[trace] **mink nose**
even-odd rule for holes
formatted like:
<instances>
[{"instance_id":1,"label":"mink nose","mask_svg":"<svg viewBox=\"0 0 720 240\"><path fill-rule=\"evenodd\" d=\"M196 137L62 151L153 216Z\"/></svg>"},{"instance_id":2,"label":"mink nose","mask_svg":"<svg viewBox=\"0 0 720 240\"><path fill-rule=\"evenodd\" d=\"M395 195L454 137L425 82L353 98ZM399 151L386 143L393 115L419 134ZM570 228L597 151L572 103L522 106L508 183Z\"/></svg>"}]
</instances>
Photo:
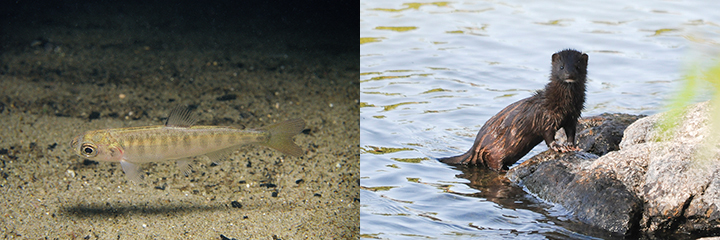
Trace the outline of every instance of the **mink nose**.
<instances>
[{"instance_id":1,"label":"mink nose","mask_svg":"<svg viewBox=\"0 0 720 240\"><path fill-rule=\"evenodd\" d=\"M565 81L570 80L576 80L576 74L573 73L569 71L564 71L560 74L561 80Z\"/></svg>"}]
</instances>

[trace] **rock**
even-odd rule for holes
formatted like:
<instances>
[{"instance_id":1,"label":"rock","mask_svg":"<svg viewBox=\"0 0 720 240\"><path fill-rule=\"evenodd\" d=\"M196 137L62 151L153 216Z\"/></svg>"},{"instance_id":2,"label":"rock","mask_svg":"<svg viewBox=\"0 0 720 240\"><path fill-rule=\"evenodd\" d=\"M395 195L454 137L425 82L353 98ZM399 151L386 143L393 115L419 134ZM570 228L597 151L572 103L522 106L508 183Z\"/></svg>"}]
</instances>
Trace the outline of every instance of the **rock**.
<instances>
[{"instance_id":1,"label":"rock","mask_svg":"<svg viewBox=\"0 0 720 240\"><path fill-rule=\"evenodd\" d=\"M712 139L710 144L705 144L711 130L708 124L708 113L710 106L707 101L687 108L681 120L675 124L675 133L664 133L654 127L665 114L659 114L642 119L628 127L621 145L621 150L598 159L591 168L603 169L612 172L643 200L645 205L641 222L643 230L654 233L681 233L702 234L720 230L720 214L718 210L720 203L720 182L717 178L720 174L720 150L717 139Z\"/></svg>"},{"instance_id":2,"label":"rock","mask_svg":"<svg viewBox=\"0 0 720 240\"><path fill-rule=\"evenodd\" d=\"M597 159L597 155L582 152L572 153L559 153L549 150L530 158L522 164L510 170L506 175L511 181L525 185L529 191L546 200L561 205L570 212L581 222L601 228L620 235L633 235L639 231L639 221L642 210L642 201L613 175L603 171L594 171L583 169Z\"/></svg>"},{"instance_id":3,"label":"rock","mask_svg":"<svg viewBox=\"0 0 720 240\"><path fill-rule=\"evenodd\" d=\"M515 183L524 184L528 190L571 211L578 220L619 234L628 235L640 232L648 236L661 238L689 234L694 237L711 236L720 230L720 145L708 123L709 104L705 102L688 107L679 122L675 124L676 132L662 132L655 127L666 114L659 114L637 120L625 129L621 142L617 144L618 134L623 125L632 121L632 117L612 123L612 115L603 115L587 119L592 123L597 121L601 124L581 124L577 138L582 149L596 154L584 152L560 154L552 151L547 151L537 155L508 171L506 177Z\"/></svg>"},{"instance_id":4,"label":"rock","mask_svg":"<svg viewBox=\"0 0 720 240\"><path fill-rule=\"evenodd\" d=\"M576 138L578 145L583 151L592 153L599 156L606 155L608 152L620 150L619 145L623 137L623 133L628 125L629 125L645 115L635 115L615 113L616 114L606 113L601 114L601 115L579 119L576 134ZM555 138L561 141L566 141L565 131L558 131Z\"/></svg>"},{"instance_id":5,"label":"rock","mask_svg":"<svg viewBox=\"0 0 720 240\"><path fill-rule=\"evenodd\" d=\"M569 153L559 153L549 150L535 156L508 171L506 177L516 183L525 185L527 189L541 198L561 205L572 213L579 221L622 235L631 235L637 232L639 228L639 221L642 210L642 201L612 174L597 170L591 171L586 169L601 155L611 151L617 150L625 128L640 117L626 114L603 114L599 116L580 119L576 136L578 143L583 152ZM564 141L565 136L562 130L555 138Z\"/></svg>"}]
</instances>

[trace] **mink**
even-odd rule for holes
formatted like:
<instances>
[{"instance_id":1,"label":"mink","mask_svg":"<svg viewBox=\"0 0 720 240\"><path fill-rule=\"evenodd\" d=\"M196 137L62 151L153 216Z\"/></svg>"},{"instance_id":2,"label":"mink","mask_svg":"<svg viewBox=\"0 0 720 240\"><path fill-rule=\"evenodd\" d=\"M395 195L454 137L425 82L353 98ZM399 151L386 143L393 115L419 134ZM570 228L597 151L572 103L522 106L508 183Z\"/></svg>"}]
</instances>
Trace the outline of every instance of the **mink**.
<instances>
[{"instance_id":1,"label":"mink","mask_svg":"<svg viewBox=\"0 0 720 240\"><path fill-rule=\"evenodd\" d=\"M438 159L447 164L482 165L496 171L505 171L537 145L544 140L548 147L554 151L563 152L575 151L579 150L575 145L575 136L577 121L584 106L585 97L588 55L572 49L566 49L552 55L552 69L549 82L543 90L538 90L534 95L516 102L508 106L487 121L479 131L472 147L465 153L461 155ZM556 142L554 138L555 134L560 128L564 128L567 138L567 143L563 144Z\"/></svg>"}]
</instances>

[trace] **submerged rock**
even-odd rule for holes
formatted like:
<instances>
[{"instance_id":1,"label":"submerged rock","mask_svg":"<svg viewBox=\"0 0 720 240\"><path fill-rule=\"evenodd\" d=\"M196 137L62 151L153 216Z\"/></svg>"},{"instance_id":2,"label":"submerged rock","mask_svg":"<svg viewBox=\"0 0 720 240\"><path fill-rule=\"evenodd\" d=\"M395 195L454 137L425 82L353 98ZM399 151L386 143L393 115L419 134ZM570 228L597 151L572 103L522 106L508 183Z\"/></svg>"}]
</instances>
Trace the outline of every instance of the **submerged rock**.
<instances>
[{"instance_id":1,"label":"submerged rock","mask_svg":"<svg viewBox=\"0 0 720 240\"><path fill-rule=\"evenodd\" d=\"M527 189L544 199L557 203L571 211L578 220L623 235L642 233L657 237L668 236L674 234L690 234L695 237L712 235L720 230L720 146L716 139L711 139L711 144L706 144L711 132L707 119L710 107L707 102L689 107L671 134L662 133L655 127L664 114L659 114L637 120L625 129L621 142L617 143L619 129L633 118L628 118L623 122L613 122L613 117L608 115L588 118L600 123L592 126L581 123L578 130L579 145L585 152L559 154L552 151L543 152L508 171L506 176L513 182L526 185Z\"/></svg>"}]
</instances>

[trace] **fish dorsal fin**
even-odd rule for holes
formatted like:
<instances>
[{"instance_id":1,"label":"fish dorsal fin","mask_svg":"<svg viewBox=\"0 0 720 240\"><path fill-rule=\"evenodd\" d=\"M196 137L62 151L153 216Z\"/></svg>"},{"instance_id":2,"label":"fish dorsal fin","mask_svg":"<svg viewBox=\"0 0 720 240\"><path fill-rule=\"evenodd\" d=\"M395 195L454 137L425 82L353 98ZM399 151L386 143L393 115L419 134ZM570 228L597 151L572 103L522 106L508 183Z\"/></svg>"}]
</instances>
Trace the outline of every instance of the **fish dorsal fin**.
<instances>
[{"instance_id":1,"label":"fish dorsal fin","mask_svg":"<svg viewBox=\"0 0 720 240\"><path fill-rule=\"evenodd\" d=\"M165 123L165 126L176 127L189 127L195 124L197 118L193 115L191 113L190 109L186 107L175 107L170 113Z\"/></svg>"}]
</instances>

